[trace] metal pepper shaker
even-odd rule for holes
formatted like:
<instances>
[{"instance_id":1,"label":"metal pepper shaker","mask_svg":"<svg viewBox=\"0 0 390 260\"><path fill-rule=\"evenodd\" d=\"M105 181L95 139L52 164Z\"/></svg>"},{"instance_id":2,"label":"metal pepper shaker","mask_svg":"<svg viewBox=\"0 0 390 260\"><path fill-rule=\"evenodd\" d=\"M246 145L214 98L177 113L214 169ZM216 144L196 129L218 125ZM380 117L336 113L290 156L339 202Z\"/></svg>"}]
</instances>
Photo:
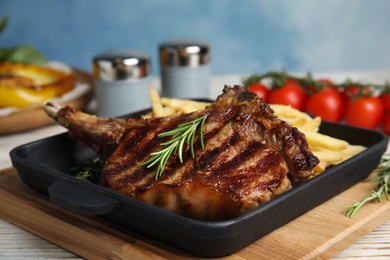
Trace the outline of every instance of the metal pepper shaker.
<instances>
[{"instance_id":1,"label":"metal pepper shaker","mask_svg":"<svg viewBox=\"0 0 390 260\"><path fill-rule=\"evenodd\" d=\"M209 98L210 70L210 48L208 44L194 40L177 40L162 43L159 47L161 83L162 87L162 95L167 97L182 98Z\"/></svg>"},{"instance_id":2,"label":"metal pepper shaker","mask_svg":"<svg viewBox=\"0 0 390 260\"><path fill-rule=\"evenodd\" d=\"M93 58L93 72L97 105L97 115L103 117L114 117L124 115L131 112L151 107L148 89L151 81L150 76L150 57L145 53L139 51L129 50L113 50L99 54Z\"/></svg>"}]
</instances>

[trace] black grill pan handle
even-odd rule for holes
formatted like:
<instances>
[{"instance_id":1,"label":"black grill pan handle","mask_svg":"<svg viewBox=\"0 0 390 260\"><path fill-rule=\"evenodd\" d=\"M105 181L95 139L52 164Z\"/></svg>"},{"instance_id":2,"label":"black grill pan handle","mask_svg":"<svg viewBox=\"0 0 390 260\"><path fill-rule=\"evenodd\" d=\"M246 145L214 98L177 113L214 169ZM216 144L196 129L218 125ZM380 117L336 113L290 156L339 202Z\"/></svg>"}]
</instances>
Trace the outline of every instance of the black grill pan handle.
<instances>
[{"instance_id":1,"label":"black grill pan handle","mask_svg":"<svg viewBox=\"0 0 390 260\"><path fill-rule=\"evenodd\" d=\"M107 214L111 212L116 209L119 203L116 199L103 194L96 189L92 189L87 186L84 186L83 183L73 181L68 178L61 178L53 184L49 186L48 191L51 201L60 206L75 212L82 215L102 215Z\"/></svg>"}]
</instances>

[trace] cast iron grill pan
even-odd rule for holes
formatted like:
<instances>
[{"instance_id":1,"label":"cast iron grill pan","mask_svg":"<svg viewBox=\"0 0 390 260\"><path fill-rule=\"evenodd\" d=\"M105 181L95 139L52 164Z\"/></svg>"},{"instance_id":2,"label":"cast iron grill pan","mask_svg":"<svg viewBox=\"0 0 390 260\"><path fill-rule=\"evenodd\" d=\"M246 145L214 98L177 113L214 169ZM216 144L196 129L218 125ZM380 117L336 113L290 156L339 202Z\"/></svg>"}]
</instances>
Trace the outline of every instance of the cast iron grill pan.
<instances>
[{"instance_id":1,"label":"cast iron grill pan","mask_svg":"<svg viewBox=\"0 0 390 260\"><path fill-rule=\"evenodd\" d=\"M323 122L320 129L321 133L345 140L352 144L366 146L368 149L344 162L329 169L299 186L260 206L236 218L222 221L200 221L184 217L144 203L97 185L73 177L71 169L79 163L91 158L95 158L96 154L88 148L83 147L80 143L71 141L66 133L57 135L16 147L10 153L10 157L22 180L29 186L38 192L49 196L52 202L82 215L99 216L123 227L125 232L130 231L166 244L193 255L204 257L220 257L232 254L326 201L367 177L379 164L381 156L386 150L388 142L387 136L380 132L352 127L346 125ZM144 110L126 116L136 117L146 113L151 110Z\"/></svg>"}]
</instances>

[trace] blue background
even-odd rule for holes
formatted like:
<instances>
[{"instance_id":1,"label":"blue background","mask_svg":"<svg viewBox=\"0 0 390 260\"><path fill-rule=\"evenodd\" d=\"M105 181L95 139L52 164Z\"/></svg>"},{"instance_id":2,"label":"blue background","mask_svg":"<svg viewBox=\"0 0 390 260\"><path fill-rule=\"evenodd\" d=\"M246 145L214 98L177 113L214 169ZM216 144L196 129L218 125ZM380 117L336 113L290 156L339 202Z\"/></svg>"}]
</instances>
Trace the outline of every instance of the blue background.
<instances>
[{"instance_id":1,"label":"blue background","mask_svg":"<svg viewBox=\"0 0 390 260\"><path fill-rule=\"evenodd\" d=\"M207 42L211 45L212 61L212 73L217 74L234 74L264 72L269 70L285 68L289 71L314 71L359 70L390 69L390 0L294 0L282 0L278 1L266 0L253 1L249 0L146 0L142 1L120 0L33 0L0 0L0 17L9 16L9 25L0 37L0 47L7 47L28 43L39 49L50 59L63 61L73 66L90 71L92 57L98 53L106 50L127 48L145 51L152 56L152 73L158 75L158 45L163 41L182 37L199 39Z\"/></svg>"}]
</instances>

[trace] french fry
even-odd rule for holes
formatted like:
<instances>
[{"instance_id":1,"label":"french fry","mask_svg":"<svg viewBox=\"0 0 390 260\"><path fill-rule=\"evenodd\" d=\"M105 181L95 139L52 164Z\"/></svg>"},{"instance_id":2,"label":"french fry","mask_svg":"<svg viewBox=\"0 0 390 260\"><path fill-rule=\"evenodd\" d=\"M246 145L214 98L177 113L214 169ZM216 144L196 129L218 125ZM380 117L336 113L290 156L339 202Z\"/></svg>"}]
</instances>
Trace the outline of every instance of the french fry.
<instances>
[{"instance_id":1,"label":"french fry","mask_svg":"<svg viewBox=\"0 0 390 260\"><path fill-rule=\"evenodd\" d=\"M315 147L319 147L327 149L334 151L340 151L345 149L349 147L349 143L343 140L335 138L316 132L312 132L304 130L301 130L302 133L304 133L308 142L310 147L315 150Z\"/></svg>"},{"instance_id":2,"label":"french fry","mask_svg":"<svg viewBox=\"0 0 390 260\"><path fill-rule=\"evenodd\" d=\"M304 130L314 132L318 132L321 124L321 119L320 117L316 117L316 118L309 120L307 120L305 124L299 127L300 126L296 126L302 130Z\"/></svg>"},{"instance_id":3,"label":"french fry","mask_svg":"<svg viewBox=\"0 0 390 260\"><path fill-rule=\"evenodd\" d=\"M207 105L211 104L207 102L202 102L182 99L170 98L163 97L162 99L161 97L161 103L165 106L170 107L176 110L176 111L180 111L184 113L188 113L202 109L204 109Z\"/></svg>"},{"instance_id":4,"label":"french fry","mask_svg":"<svg viewBox=\"0 0 390 260\"><path fill-rule=\"evenodd\" d=\"M318 157L320 161L325 161L331 164L336 164L343 160L343 155L341 151L333 151L327 150L323 149L325 150L315 150L314 149L313 154Z\"/></svg>"},{"instance_id":5,"label":"french fry","mask_svg":"<svg viewBox=\"0 0 390 260\"><path fill-rule=\"evenodd\" d=\"M158 93L154 88L150 88L149 91L150 98L151 100L153 115L155 117L162 117L174 114L175 113L175 109L171 107L164 107L162 103L161 99Z\"/></svg>"},{"instance_id":6,"label":"french fry","mask_svg":"<svg viewBox=\"0 0 390 260\"><path fill-rule=\"evenodd\" d=\"M307 122L308 121L304 118L284 118L279 116L280 119L284 121L288 122L294 126L297 127L304 127Z\"/></svg>"},{"instance_id":7,"label":"french fry","mask_svg":"<svg viewBox=\"0 0 390 260\"><path fill-rule=\"evenodd\" d=\"M349 145L347 149L342 150L343 160L343 161L348 159L357 154L365 150L366 148L366 147L359 145Z\"/></svg>"},{"instance_id":8,"label":"french fry","mask_svg":"<svg viewBox=\"0 0 390 260\"><path fill-rule=\"evenodd\" d=\"M273 111L274 109L275 114L279 116L279 115L282 116L286 118L302 118L311 119L311 117L309 115L289 106L284 105L272 104L270 106Z\"/></svg>"},{"instance_id":9,"label":"french fry","mask_svg":"<svg viewBox=\"0 0 390 260\"><path fill-rule=\"evenodd\" d=\"M317 132L321 123L321 118L319 117L314 118L314 119L307 114L300 111L289 106L281 105L275 105L273 104L269 106L274 110L276 116L285 121L290 123L294 126L308 131L313 131Z\"/></svg>"},{"instance_id":10,"label":"french fry","mask_svg":"<svg viewBox=\"0 0 390 260\"><path fill-rule=\"evenodd\" d=\"M156 89L152 88L149 88L149 94L152 106L152 109L154 116L158 117L163 116L163 108L160 97Z\"/></svg>"},{"instance_id":11,"label":"french fry","mask_svg":"<svg viewBox=\"0 0 390 260\"><path fill-rule=\"evenodd\" d=\"M313 170L314 174L317 175L321 173L326 170L326 169L329 165L330 164L326 161L320 161L319 164L316 165Z\"/></svg>"}]
</instances>

